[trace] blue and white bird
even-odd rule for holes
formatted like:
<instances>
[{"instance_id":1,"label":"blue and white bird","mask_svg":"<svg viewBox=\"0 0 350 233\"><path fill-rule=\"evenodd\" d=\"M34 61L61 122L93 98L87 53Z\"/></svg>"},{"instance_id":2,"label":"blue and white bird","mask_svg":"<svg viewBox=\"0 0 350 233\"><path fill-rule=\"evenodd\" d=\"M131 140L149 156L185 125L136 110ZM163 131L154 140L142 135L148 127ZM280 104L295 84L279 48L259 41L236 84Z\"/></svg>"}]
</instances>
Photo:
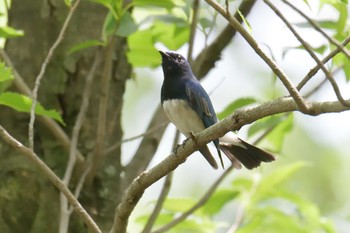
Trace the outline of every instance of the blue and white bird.
<instances>
[{"instance_id":1,"label":"blue and white bird","mask_svg":"<svg viewBox=\"0 0 350 233\"><path fill-rule=\"evenodd\" d=\"M175 125L178 130L188 138L193 133L197 133L209 127L218 121L211 101L207 93L193 74L189 64L183 56L175 52L167 52L159 51L162 57L162 66L164 75L164 79L161 91L161 103L164 111L171 122ZM254 146L244 141L230 131L223 137L213 141L218 153L222 166L223 166L220 149L222 150L236 168L241 168L242 164L248 169L252 169L260 165L261 162L270 162L276 159L269 153ZM199 149L200 152L214 169L218 168L216 161L206 145Z\"/></svg>"}]
</instances>

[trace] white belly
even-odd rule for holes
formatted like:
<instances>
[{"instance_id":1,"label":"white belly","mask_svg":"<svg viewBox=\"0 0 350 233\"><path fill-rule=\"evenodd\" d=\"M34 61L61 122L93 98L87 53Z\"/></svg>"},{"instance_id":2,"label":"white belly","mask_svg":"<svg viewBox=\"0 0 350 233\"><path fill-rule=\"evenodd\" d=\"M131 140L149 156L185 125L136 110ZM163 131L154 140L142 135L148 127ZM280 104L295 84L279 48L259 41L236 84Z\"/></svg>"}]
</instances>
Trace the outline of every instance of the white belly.
<instances>
[{"instance_id":1,"label":"white belly","mask_svg":"<svg viewBox=\"0 0 350 233\"><path fill-rule=\"evenodd\" d=\"M177 129L187 137L189 137L190 132L197 133L205 129L203 122L195 111L183 100L168 100L163 102L163 108L165 113L171 122L175 125Z\"/></svg>"}]
</instances>

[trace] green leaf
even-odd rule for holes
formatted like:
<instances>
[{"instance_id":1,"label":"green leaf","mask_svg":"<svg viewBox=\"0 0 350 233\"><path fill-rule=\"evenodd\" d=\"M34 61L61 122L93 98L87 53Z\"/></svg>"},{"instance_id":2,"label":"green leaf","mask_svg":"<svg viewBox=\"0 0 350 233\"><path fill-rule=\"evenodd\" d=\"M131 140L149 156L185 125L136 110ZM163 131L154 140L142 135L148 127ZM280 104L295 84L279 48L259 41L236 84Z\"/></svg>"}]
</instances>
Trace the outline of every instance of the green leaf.
<instances>
[{"instance_id":1,"label":"green leaf","mask_svg":"<svg viewBox=\"0 0 350 233\"><path fill-rule=\"evenodd\" d=\"M248 33L251 34L252 32L252 28L249 22L237 7L236 10L241 18L244 24L246 25Z\"/></svg>"},{"instance_id":2,"label":"green leaf","mask_svg":"<svg viewBox=\"0 0 350 233\"><path fill-rule=\"evenodd\" d=\"M3 105L14 109L20 112L25 112L29 113L31 108L32 102L32 101L29 97L16 93L9 92L5 92L5 93L0 94L0 105ZM62 124L65 125L64 121L63 120L57 111L53 110L46 110L38 103L36 104L35 113L38 115L45 116L56 120Z\"/></svg>"},{"instance_id":3,"label":"green leaf","mask_svg":"<svg viewBox=\"0 0 350 233\"><path fill-rule=\"evenodd\" d=\"M203 211L209 215L212 216L218 213L226 204L236 198L239 193L238 191L231 189L219 189L221 190L217 190L210 198L203 208Z\"/></svg>"},{"instance_id":4,"label":"green leaf","mask_svg":"<svg viewBox=\"0 0 350 233\"><path fill-rule=\"evenodd\" d=\"M135 32L138 28L138 27L130 13L127 10L122 16L120 19L118 28L116 32L117 35L124 37L126 37L130 35Z\"/></svg>"},{"instance_id":5,"label":"green leaf","mask_svg":"<svg viewBox=\"0 0 350 233\"><path fill-rule=\"evenodd\" d=\"M103 46L106 44L102 41L96 40L89 40L82 42L75 45L69 49L67 54L70 55L74 53L82 50L85 49L96 46Z\"/></svg>"},{"instance_id":6,"label":"green leaf","mask_svg":"<svg viewBox=\"0 0 350 233\"><path fill-rule=\"evenodd\" d=\"M181 27L174 24L168 24L161 22L155 22L153 26L151 28L155 41L158 41L162 43L171 50L177 50L181 47L189 40L190 28L187 26Z\"/></svg>"},{"instance_id":7,"label":"green leaf","mask_svg":"<svg viewBox=\"0 0 350 233\"><path fill-rule=\"evenodd\" d=\"M6 67L4 63L0 62L0 82L8 81L9 80L13 80L14 78L12 72L10 68Z\"/></svg>"},{"instance_id":8,"label":"green leaf","mask_svg":"<svg viewBox=\"0 0 350 233\"><path fill-rule=\"evenodd\" d=\"M20 37L24 35L24 34L23 30L18 30L8 26L2 26L4 27L0 27L0 37L5 38L9 38Z\"/></svg>"},{"instance_id":9,"label":"green leaf","mask_svg":"<svg viewBox=\"0 0 350 233\"><path fill-rule=\"evenodd\" d=\"M209 19L205 17L200 17L202 18L199 18L198 22L202 28L203 29L211 28L215 26L215 22L213 20L209 20Z\"/></svg>"},{"instance_id":10,"label":"green leaf","mask_svg":"<svg viewBox=\"0 0 350 233\"><path fill-rule=\"evenodd\" d=\"M105 19L102 32L102 36L105 41L110 35L114 34L117 27L117 21L112 11L109 11Z\"/></svg>"},{"instance_id":11,"label":"green leaf","mask_svg":"<svg viewBox=\"0 0 350 233\"><path fill-rule=\"evenodd\" d=\"M285 138L288 133L290 133L293 127L294 118L292 113L289 113L287 118L285 119L281 122L267 135L266 139L274 145L274 150L278 152L282 150L283 143Z\"/></svg>"},{"instance_id":12,"label":"green leaf","mask_svg":"<svg viewBox=\"0 0 350 233\"><path fill-rule=\"evenodd\" d=\"M280 123L285 120L285 115L284 115L278 114L280 115L275 115L268 117L262 119L255 122L249 127L248 132L248 137L250 137L263 130L267 130L274 127Z\"/></svg>"},{"instance_id":13,"label":"green leaf","mask_svg":"<svg viewBox=\"0 0 350 233\"><path fill-rule=\"evenodd\" d=\"M150 30L144 30L142 31L138 31L127 37L129 50L128 49L127 55L129 63L134 67L156 67L160 65L161 61L160 56L158 52L154 47L154 41L152 33Z\"/></svg>"},{"instance_id":14,"label":"green leaf","mask_svg":"<svg viewBox=\"0 0 350 233\"><path fill-rule=\"evenodd\" d=\"M65 4L69 7L71 6L72 0L64 0Z\"/></svg>"},{"instance_id":15,"label":"green leaf","mask_svg":"<svg viewBox=\"0 0 350 233\"><path fill-rule=\"evenodd\" d=\"M256 189L254 197L258 199L264 198L265 197L269 197L269 193L276 189L277 189L278 184L279 185L285 181L301 168L306 166L308 164L304 162L298 162L287 166L282 167L278 169L277 169L268 175L264 177L263 178Z\"/></svg>"},{"instance_id":16,"label":"green leaf","mask_svg":"<svg viewBox=\"0 0 350 233\"><path fill-rule=\"evenodd\" d=\"M164 201L163 209L172 212L184 212L186 211L194 205L197 203L192 199L186 198L167 198L165 202Z\"/></svg>"},{"instance_id":17,"label":"green leaf","mask_svg":"<svg viewBox=\"0 0 350 233\"><path fill-rule=\"evenodd\" d=\"M171 8L175 7L175 2L174 4L173 0L134 0L133 2L135 6L140 7L155 7L164 8L168 10L173 9Z\"/></svg>"},{"instance_id":18,"label":"green leaf","mask_svg":"<svg viewBox=\"0 0 350 233\"><path fill-rule=\"evenodd\" d=\"M255 98L251 97L242 97L244 98L240 98L229 104L224 110L217 114L218 118L218 119L222 120L223 119L234 112L236 110L239 108L252 104L257 102L257 100Z\"/></svg>"}]
</instances>

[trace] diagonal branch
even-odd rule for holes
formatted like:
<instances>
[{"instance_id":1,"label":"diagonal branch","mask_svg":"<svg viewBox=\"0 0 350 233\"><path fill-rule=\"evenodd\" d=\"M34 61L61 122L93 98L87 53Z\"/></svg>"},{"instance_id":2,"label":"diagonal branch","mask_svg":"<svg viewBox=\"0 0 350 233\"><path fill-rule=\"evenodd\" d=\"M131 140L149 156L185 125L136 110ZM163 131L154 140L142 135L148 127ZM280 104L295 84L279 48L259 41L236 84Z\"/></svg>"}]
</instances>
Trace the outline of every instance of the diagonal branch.
<instances>
[{"instance_id":1,"label":"diagonal branch","mask_svg":"<svg viewBox=\"0 0 350 233\"><path fill-rule=\"evenodd\" d=\"M176 225L183 221L184 220L195 211L206 203L215 191L217 188L227 176L234 168L233 164L228 169L224 171L222 175L214 182L206 192L195 205L191 207L191 208L174 219L169 223L162 227L152 232L153 233L161 233L166 232Z\"/></svg>"},{"instance_id":2,"label":"diagonal branch","mask_svg":"<svg viewBox=\"0 0 350 233\"><path fill-rule=\"evenodd\" d=\"M304 40L283 15L269 0L264 0L264 1L276 14L286 25L297 39L304 47L305 49L309 54L315 61L319 66L331 84L336 95L338 99L344 106L348 106L345 100L341 94L340 90L332 75L327 69L322 62L317 56L314 52L309 44Z\"/></svg>"},{"instance_id":3,"label":"diagonal branch","mask_svg":"<svg viewBox=\"0 0 350 233\"><path fill-rule=\"evenodd\" d=\"M67 164L65 173L63 178L63 182L68 188L73 172L74 168L76 164L77 157L76 156L77 146L79 138L81 127L85 119L87 110L88 109L91 92L93 79L95 75L96 70L101 60L101 54L99 50L96 53L94 61L92 65L89 73L87 76L83 93L82 97L82 101L79 112L74 125L71 140L71 145L69 153L69 158ZM66 197L60 192L60 217L59 232L64 233L68 232L69 222L71 211L68 211L68 201ZM82 177L86 177L85 172ZM83 185L83 181L81 181L81 186Z\"/></svg>"},{"instance_id":4,"label":"diagonal branch","mask_svg":"<svg viewBox=\"0 0 350 233\"><path fill-rule=\"evenodd\" d=\"M115 215L114 222L110 233L122 233L126 232L127 228L128 219L133 210L147 188L154 183L172 171L182 163L184 163L187 157L204 145L211 141L221 137L229 131L237 130L241 128L242 126L253 122L264 117L280 113L299 110L298 109L293 98L289 97L284 97L259 105L238 110L233 114L218 123L195 135L195 140L191 139L187 140L182 146L178 148L176 155L173 153L157 165L149 170L142 173L133 181L127 190L116 210ZM330 102L309 102L310 109L309 113L315 115L332 112L340 112L350 110L337 101Z\"/></svg>"},{"instance_id":5,"label":"diagonal branch","mask_svg":"<svg viewBox=\"0 0 350 233\"><path fill-rule=\"evenodd\" d=\"M265 62L279 78L290 94L294 99L297 105L301 112L305 113L309 113L309 106L300 94L293 84L284 73L277 65L274 61L267 56L259 46L257 42L244 28L239 22L239 21L227 13L225 8L224 8L214 0L206 0L207 3L220 13L223 17L227 19L231 26L235 28L243 37L247 42L254 50Z\"/></svg>"},{"instance_id":6,"label":"diagonal branch","mask_svg":"<svg viewBox=\"0 0 350 233\"><path fill-rule=\"evenodd\" d=\"M39 116L38 120L50 131L63 146L66 150L69 150L71 143L70 139L57 122L45 116ZM11 60L7 54L3 49L0 49L0 57L3 59L7 66L11 67L12 71L14 75L14 80L13 82L15 87L21 92L28 96L32 96L32 93L28 86L22 77L15 68ZM85 161L85 157L83 156L79 150L77 150L77 161L78 163L82 163Z\"/></svg>"},{"instance_id":7,"label":"diagonal branch","mask_svg":"<svg viewBox=\"0 0 350 233\"><path fill-rule=\"evenodd\" d=\"M94 221L89 215L70 191L67 187L57 175L47 166L31 148L26 147L21 143L14 138L0 125L0 136L3 140L17 151L25 156L31 160L41 171L66 197L68 201L73 207L76 212L81 218L85 223L90 230L95 233L101 233L101 231Z\"/></svg>"},{"instance_id":8,"label":"diagonal branch","mask_svg":"<svg viewBox=\"0 0 350 233\"><path fill-rule=\"evenodd\" d=\"M327 40L338 48L344 55L350 59L350 52L346 50L346 48L336 40L328 35L318 24L299 9L296 6L285 0L282 0L283 2L297 12L303 17L307 20L312 27L326 38L327 38Z\"/></svg>"},{"instance_id":9,"label":"diagonal branch","mask_svg":"<svg viewBox=\"0 0 350 233\"><path fill-rule=\"evenodd\" d=\"M320 65L316 64L316 66L311 69L310 70L308 73L297 86L297 89L300 90L304 87L307 82L318 72L321 67ZM335 56L340 52L339 48L336 48L328 54L324 59L323 57L322 63L325 64L331 59ZM350 36L349 36L342 42L342 46L346 46L349 42L350 44Z\"/></svg>"}]
</instances>

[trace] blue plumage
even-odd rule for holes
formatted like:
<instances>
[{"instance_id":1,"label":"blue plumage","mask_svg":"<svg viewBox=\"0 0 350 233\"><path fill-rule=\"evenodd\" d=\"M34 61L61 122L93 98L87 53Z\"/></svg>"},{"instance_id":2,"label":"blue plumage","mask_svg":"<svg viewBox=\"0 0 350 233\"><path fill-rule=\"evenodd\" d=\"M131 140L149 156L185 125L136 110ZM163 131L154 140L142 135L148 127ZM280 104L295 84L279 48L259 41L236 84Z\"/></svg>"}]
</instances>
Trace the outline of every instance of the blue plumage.
<instances>
[{"instance_id":1,"label":"blue plumage","mask_svg":"<svg viewBox=\"0 0 350 233\"><path fill-rule=\"evenodd\" d=\"M182 55L174 52L164 52L160 51L162 58L162 65L164 76L164 80L161 91L161 103L164 111L172 123L174 123L178 130L188 138L191 132L196 133L201 131L209 127L217 122L217 118L211 101L207 93L198 81L194 76L188 63ZM237 168L241 167L240 161L248 168L252 168L258 166L263 161L267 162L274 160L274 157L268 153L245 142L232 133L226 135L220 144L218 139L212 141L217 149L222 164L220 148L224 151L226 155ZM198 151L200 151L213 168L217 168L217 164L206 145Z\"/></svg>"}]
</instances>

